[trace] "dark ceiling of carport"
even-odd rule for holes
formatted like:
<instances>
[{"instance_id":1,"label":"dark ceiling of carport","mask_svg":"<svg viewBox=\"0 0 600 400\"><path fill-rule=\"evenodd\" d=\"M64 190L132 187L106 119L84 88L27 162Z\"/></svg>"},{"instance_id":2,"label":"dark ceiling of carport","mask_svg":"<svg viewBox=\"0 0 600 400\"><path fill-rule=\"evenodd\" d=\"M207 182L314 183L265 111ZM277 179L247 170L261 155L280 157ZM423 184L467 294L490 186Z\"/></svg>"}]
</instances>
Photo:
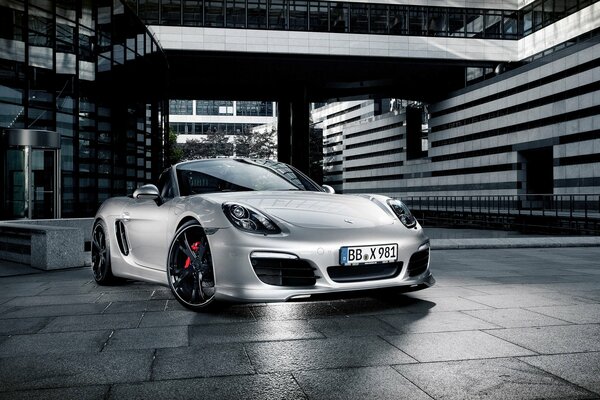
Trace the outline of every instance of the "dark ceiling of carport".
<instances>
[{"instance_id":1,"label":"dark ceiling of carport","mask_svg":"<svg viewBox=\"0 0 600 400\"><path fill-rule=\"evenodd\" d=\"M425 101L435 101L449 92L464 87L465 67L474 64L463 61L377 57L329 56L192 51L166 51L169 67L168 97L174 99L217 99L242 100L246 99L261 100L288 100L301 96L305 88L307 101L320 101L364 96L401 98ZM491 63L476 63L480 66L495 66Z\"/></svg>"}]
</instances>

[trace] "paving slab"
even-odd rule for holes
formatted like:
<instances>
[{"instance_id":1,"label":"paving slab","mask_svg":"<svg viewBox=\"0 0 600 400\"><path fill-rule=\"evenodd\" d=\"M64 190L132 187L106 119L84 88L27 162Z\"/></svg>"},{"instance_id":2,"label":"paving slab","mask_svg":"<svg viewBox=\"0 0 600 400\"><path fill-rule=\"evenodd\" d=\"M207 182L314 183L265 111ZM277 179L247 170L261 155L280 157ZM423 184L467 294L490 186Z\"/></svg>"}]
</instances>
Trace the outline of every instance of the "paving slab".
<instances>
[{"instance_id":1,"label":"paving slab","mask_svg":"<svg viewBox=\"0 0 600 400\"><path fill-rule=\"evenodd\" d=\"M436 332L465 331L495 328L500 326L456 311L450 311L441 313L415 313L395 315L382 315L377 317L386 322L394 327L401 332L409 333L420 332Z\"/></svg>"},{"instance_id":2,"label":"paving slab","mask_svg":"<svg viewBox=\"0 0 600 400\"><path fill-rule=\"evenodd\" d=\"M327 337L351 337L384 335L397 334L401 332L389 324L372 316L354 316L352 317L338 317L314 319L308 320L309 325L315 330L320 332Z\"/></svg>"},{"instance_id":3,"label":"paving slab","mask_svg":"<svg viewBox=\"0 0 600 400\"><path fill-rule=\"evenodd\" d=\"M600 395L600 352L593 352L591 353L582 353L541 356L523 357L520 360L557 376L567 381L572 382L597 394Z\"/></svg>"},{"instance_id":4,"label":"paving slab","mask_svg":"<svg viewBox=\"0 0 600 400\"><path fill-rule=\"evenodd\" d=\"M146 312L140 324L140 327L167 326L186 325L198 325L228 323L249 322L256 320L249 308L235 308L233 309L227 309L222 312L208 313L199 313L188 310L158 311L160 312Z\"/></svg>"},{"instance_id":5,"label":"paving slab","mask_svg":"<svg viewBox=\"0 0 600 400\"><path fill-rule=\"evenodd\" d=\"M138 312L151 311L164 311L167 307L167 300L143 300L141 301L126 301L112 302L107 305L103 303L105 307L104 312L105 314L124 313Z\"/></svg>"},{"instance_id":6,"label":"paving slab","mask_svg":"<svg viewBox=\"0 0 600 400\"><path fill-rule=\"evenodd\" d=\"M386 399L393 400L400 399L423 400L431 400L429 396L389 366L377 367L352 368L299 371L293 373L297 382L310 399L336 400L355 399Z\"/></svg>"},{"instance_id":7,"label":"paving slab","mask_svg":"<svg viewBox=\"0 0 600 400\"><path fill-rule=\"evenodd\" d=\"M566 325L570 323L560 319L552 318L542 314L525 309L513 308L507 308L503 309L483 310L472 310L462 311L463 313L505 328L524 327L530 327L556 325Z\"/></svg>"},{"instance_id":8,"label":"paving slab","mask_svg":"<svg viewBox=\"0 0 600 400\"><path fill-rule=\"evenodd\" d=\"M253 365L259 373L268 372L329 368L372 366L416 362L412 358L380 338L370 337L357 337L355 338L338 338L273 342L249 343L245 345L249 357Z\"/></svg>"},{"instance_id":9,"label":"paving slab","mask_svg":"<svg viewBox=\"0 0 600 400\"><path fill-rule=\"evenodd\" d=\"M35 333L41 330L45 326L47 325L51 318L22 318L20 319L0 319L0 335L5 335L24 334Z\"/></svg>"},{"instance_id":10,"label":"paving slab","mask_svg":"<svg viewBox=\"0 0 600 400\"><path fill-rule=\"evenodd\" d=\"M21 307L12 307L0 315L0 319L13 318L48 317L65 315L74 315L97 314L102 313L107 306L106 304L82 303L84 304L70 304L48 305Z\"/></svg>"},{"instance_id":11,"label":"paving slab","mask_svg":"<svg viewBox=\"0 0 600 400\"><path fill-rule=\"evenodd\" d=\"M530 308L530 310L546 315L566 321L578 324L587 324L600 323L600 304L580 304L582 305L545 307L538 307Z\"/></svg>"},{"instance_id":12,"label":"paving slab","mask_svg":"<svg viewBox=\"0 0 600 400\"><path fill-rule=\"evenodd\" d=\"M510 294L472 296L468 296L467 299L471 301L486 305L495 308L516 308L529 307L552 306L558 306L571 305L581 303L581 301L571 295L544 293L512 293Z\"/></svg>"},{"instance_id":13,"label":"paving slab","mask_svg":"<svg viewBox=\"0 0 600 400\"><path fill-rule=\"evenodd\" d=\"M100 331L77 332L55 333L42 333L23 335L16 335L8 337L5 341L0 344L0 357L41 354L53 353L54 354L61 354L67 352L99 352L103 345L108 339L111 331L105 330Z\"/></svg>"},{"instance_id":14,"label":"paving slab","mask_svg":"<svg viewBox=\"0 0 600 400\"><path fill-rule=\"evenodd\" d=\"M171 348L162 348L157 350L153 369L152 380L160 380L203 377L237 375L254 374L255 371L245 351L243 344L213 344L205 346L198 346Z\"/></svg>"},{"instance_id":15,"label":"paving slab","mask_svg":"<svg viewBox=\"0 0 600 400\"><path fill-rule=\"evenodd\" d=\"M333 307L329 302L324 301L320 302L276 303L267 305L255 306L250 307L253 314L258 320L268 320L272 321L285 320L292 320L335 316L343 314L339 310Z\"/></svg>"},{"instance_id":16,"label":"paving slab","mask_svg":"<svg viewBox=\"0 0 600 400\"><path fill-rule=\"evenodd\" d=\"M198 399L209 400L235 399L244 400L303 399L307 398L294 379L291 374L264 374L240 376L220 377L163 381L134 384L121 384L115 385L111 388L109 399L143 400L152 399L163 399L194 400Z\"/></svg>"},{"instance_id":17,"label":"paving slab","mask_svg":"<svg viewBox=\"0 0 600 400\"><path fill-rule=\"evenodd\" d=\"M143 314L139 312L137 313L109 314L74 316L62 316L54 317L40 332L45 333L56 332L89 331L107 329L113 330L127 328L133 328L137 327Z\"/></svg>"},{"instance_id":18,"label":"paving slab","mask_svg":"<svg viewBox=\"0 0 600 400\"><path fill-rule=\"evenodd\" d=\"M388 342L420 362L425 362L459 360L516 356L536 354L531 351L480 331L460 331L458 332L443 332L429 333L407 334L383 337Z\"/></svg>"},{"instance_id":19,"label":"paving slab","mask_svg":"<svg viewBox=\"0 0 600 400\"><path fill-rule=\"evenodd\" d=\"M489 334L543 354L551 354L592 351L600 351L600 325L570 325L566 326L555 326L524 328L516 328L495 330L487 331Z\"/></svg>"},{"instance_id":20,"label":"paving slab","mask_svg":"<svg viewBox=\"0 0 600 400\"><path fill-rule=\"evenodd\" d=\"M203 345L213 343L244 342L265 341L295 340L317 338L323 337L323 335L312 328L307 321L301 320L293 320L289 321L265 321L231 324L216 324L204 326L190 326L190 345Z\"/></svg>"},{"instance_id":21,"label":"paving slab","mask_svg":"<svg viewBox=\"0 0 600 400\"><path fill-rule=\"evenodd\" d=\"M518 360L508 359L474 360L406 365L401 365L393 367L405 377L435 399L453 400L474 399L522 400L531 399L583 399L596 398L594 394L534 367Z\"/></svg>"},{"instance_id":22,"label":"paving slab","mask_svg":"<svg viewBox=\"0 0 600 400\"><path fill-rule=\"evenodd\" d=\"M104 399L109 392L110 386L84 386L82 387L78 387L49 389L27 390L17 392L8 392L0 393L0 399L13 400L63 400L67 399L88 400Z\"/></svg>"},{"instance_id":23,"label":"paving slab","mask_svg":"<svg viewBox=\"0 0 600 400\"><path fill-rule=\"evenodd\" d=\"M72 353L11 357L0 358L0 375L2 379L0 391L13 391L33 389L120 383L125 382L136 382L150 379L154 350L127 350L117 354L111 353Z\"/></svg>"},{"instance_id":24,"label":"paving slab","mask_svg":"<svg viewBox=\"0 0 600 400\"><path fill-rule=\"evenodd\" d=\"M39 306L54 305L92 303L98 299L99 295L97 294L80 294L76 295L56 295L44 296L16 297L5 303L6 305L22 307L31 306Z\"/></svg>"},{"instance_id":25,"label":"paving slab","mask_svg":"<svg viewBox=\"0 0 600 400\"><path fill-rule=\"evenodd\" d=\"M114 331L104 350L109 352L120 351L126 349L148 349L168 347L188 346L188 326L175 326L173 327L160 327L127 329L119 329Z\"/></svg>"}]
</instances>

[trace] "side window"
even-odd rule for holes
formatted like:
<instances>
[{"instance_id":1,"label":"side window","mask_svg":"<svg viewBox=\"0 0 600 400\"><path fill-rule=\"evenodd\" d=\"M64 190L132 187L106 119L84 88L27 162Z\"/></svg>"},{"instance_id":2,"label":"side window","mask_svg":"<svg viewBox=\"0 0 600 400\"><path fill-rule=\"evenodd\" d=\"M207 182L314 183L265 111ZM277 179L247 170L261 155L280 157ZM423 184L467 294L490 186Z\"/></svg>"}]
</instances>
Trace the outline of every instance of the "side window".
<instances>
[{"instance_id":1,"label":"side window","mask_svg":"<svg viewBox=\"0 0 600 400\"><path fill-rule=\"evenodd\" d=\"M173 182L171 178L171 171L167 170L161 174L158 184L158 188L162 198L165 202L173 198L174 198L174 191Z\"/></svg>"}]
</instances>

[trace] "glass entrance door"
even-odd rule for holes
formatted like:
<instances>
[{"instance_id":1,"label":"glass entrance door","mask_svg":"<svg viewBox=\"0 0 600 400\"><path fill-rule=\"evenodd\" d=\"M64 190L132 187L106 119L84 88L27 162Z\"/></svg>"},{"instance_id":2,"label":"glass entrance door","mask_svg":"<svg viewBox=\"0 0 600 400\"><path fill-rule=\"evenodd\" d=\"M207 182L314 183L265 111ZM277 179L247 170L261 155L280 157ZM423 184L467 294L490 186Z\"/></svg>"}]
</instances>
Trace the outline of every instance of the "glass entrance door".
<instances>
[{"instance_id":1,"label":"glass entrance door","mask_svg":"<svg viewBox=\"0 0 600 400\"><path fill-rule=\"evenodd\" d=\"M11 218L28 218L28 200L26 197L26 189L28 185L26 181L26 156L25 149L7 149L5 157L5 173L4 182L6 183L4 201L4 205L6 217Z\"/></svg>"},{"instance_id":2,"label":"glass entrance door","mask_svg":"<svg viewBox=\"0 0 600 400\"><path fill-rule=\"evenodd\" d=\"M7 149L5 155L4 181L6 185L6 189L4 199L5 217L11 219L45 219L60 218L58 178L58 160L59 150L53 149L38 149L27 146Z\"/></svg>"},{"instance_id":3,"label":"glass entrance door","mask_svg":"<svg viewBox=\"0 0 600 400\"><path fill-rule=\"evenodd\" d=\"M56 190L56 150L38 149L32 149L31 154L30 185L30 194L31 198L30 207L30 218L38 219L43 218L55 218L56 202L55 196Z\"/></svg>"}]
</instances>

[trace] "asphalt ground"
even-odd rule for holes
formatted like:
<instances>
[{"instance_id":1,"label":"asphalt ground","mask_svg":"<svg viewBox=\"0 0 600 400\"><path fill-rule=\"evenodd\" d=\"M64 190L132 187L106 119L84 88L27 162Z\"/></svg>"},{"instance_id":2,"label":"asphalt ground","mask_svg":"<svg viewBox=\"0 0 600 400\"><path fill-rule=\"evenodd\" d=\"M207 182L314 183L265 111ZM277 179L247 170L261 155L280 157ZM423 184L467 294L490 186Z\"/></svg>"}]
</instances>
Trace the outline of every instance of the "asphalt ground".
<instances>
[{"instance_id":1,"label":"asphalt ground","mask_svg":"<svg viewBox=\"0 0 600 400\"><path fill-rule=\"evenodd\" d=\"M438 282L435 287L409 294L371 293L349 297L291 303L229 305L213 314L192 313L180 307L165 287L130 281L117 286L103 287L95 285L89 268L0 277L0 399L344 399L600 399L600 247L505 248L433 250L431 268Z\"/></svg>"}]
</instances>

